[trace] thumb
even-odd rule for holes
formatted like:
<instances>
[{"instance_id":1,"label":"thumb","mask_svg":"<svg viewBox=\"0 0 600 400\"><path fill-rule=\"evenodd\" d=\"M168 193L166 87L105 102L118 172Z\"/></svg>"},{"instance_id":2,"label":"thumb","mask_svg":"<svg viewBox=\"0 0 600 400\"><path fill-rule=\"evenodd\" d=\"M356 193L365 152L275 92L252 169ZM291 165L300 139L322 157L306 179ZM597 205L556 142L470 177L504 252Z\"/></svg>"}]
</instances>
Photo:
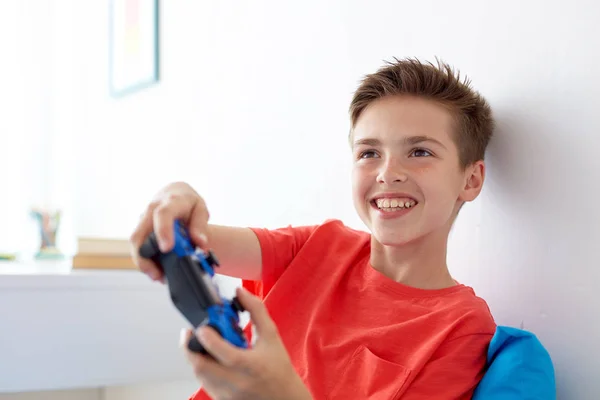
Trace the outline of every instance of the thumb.
<instances>
[{"instance_id":1,"label":"thumb","mask_svg":"<svg viewBox=\"0 0 600 400\"><path fill-rule=\"evenodd\" d=\"M271 339L276 338L278 334L276 325L270 316L267 309L262 301L256 296L252 294L243 287L239 287L236 292L238 299L246 311L248 311L253 324L255 326L257 335L262 339Z\"/></svg>"}]
</instances>

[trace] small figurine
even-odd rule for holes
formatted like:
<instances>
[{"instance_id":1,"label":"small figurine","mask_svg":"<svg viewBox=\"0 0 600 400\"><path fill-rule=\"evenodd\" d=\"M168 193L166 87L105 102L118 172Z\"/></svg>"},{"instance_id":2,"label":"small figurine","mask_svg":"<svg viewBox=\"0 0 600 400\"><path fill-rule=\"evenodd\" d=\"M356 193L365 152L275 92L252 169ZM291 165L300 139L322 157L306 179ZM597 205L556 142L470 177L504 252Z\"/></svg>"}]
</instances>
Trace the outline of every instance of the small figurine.
<instances>
[{"instance_id":1,"label":"small figurine","mask_svg":"<svg viewBox=\"0 0 600 400\"><path fill-rule=\"evenodd\" d=\"M31 215L38 221L39 225L41 240L40 248L35 258L61 258L62 254L58 249L56 245L56 238L58 229L60 222L61 213L58 211L51 212L47 210L34 208L31 212Z\"/></svg>"}]
</instances>

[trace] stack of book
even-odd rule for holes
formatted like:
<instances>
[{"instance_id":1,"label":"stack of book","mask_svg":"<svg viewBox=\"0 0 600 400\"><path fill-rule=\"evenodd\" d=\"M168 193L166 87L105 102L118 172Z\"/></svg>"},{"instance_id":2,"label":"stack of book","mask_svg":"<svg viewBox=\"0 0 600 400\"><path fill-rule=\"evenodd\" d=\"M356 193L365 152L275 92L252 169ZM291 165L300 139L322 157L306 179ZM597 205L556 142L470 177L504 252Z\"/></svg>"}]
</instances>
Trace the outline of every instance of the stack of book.
<instances>
[{"instance_id":1,"label":"stack of book","mask_svg":"<svg viewBox=\"0 0 600 400\"><path fill-rule=\"evenodd\" d=\"M130 254L130 244L128 240L124 239L95 237L79 237L77 241L78 247L77 251L72 260L72 267L76 269L137 269Z\"/></svg>"}]
</instances>

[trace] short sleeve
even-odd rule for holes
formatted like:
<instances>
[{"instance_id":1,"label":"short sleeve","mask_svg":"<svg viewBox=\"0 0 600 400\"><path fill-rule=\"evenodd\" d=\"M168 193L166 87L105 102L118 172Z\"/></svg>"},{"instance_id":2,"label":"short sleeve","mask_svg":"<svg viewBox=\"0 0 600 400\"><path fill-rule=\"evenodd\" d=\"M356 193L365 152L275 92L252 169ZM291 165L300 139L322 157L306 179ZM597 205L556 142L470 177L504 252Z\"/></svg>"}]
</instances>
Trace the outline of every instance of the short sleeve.
<instances>
[{"instance_id":1,"label":"short sleeve","mask_svg":"<svg viewBox=\"0 0 600 400\"><path fill-rule=\"evenodd\" d=\"M243 280L242 285L253 294L263 299L268 293L288 266L300 251L318 226L301 226L295 227L290 226L277 229L255 228L251 228L256 235L260 243L262 258L262 281Z\"/></svg>"}]
</instances>

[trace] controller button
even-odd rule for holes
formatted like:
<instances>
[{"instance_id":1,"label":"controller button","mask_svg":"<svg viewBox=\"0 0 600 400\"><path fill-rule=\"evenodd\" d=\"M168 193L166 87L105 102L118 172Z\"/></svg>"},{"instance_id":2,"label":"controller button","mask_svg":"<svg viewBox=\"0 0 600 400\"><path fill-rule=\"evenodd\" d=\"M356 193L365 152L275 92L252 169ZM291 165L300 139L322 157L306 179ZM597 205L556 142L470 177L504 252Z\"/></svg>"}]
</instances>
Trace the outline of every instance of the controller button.
<instances>
[{"instance_id":1,"label":"controller button","mask_svg":"<svg viewBox=\"0 0 600 400\"><path fill-rule=\"evenodd\" d=\"M210 249L207 253L206 258L207 263L212 266L218 266L220 265L217 258L211 250Z\"/></svg>"},{"instance_id":2,"label":"controller button","mask_svg":"<svg viewBox=\"0 0 600 400\"><path fill-rule=\"evenodd\" d=\"M231 301L231 305L234 311L237 312L244 312L245 310L244 308L237 297L234 297Z\"/></svg>"},{"instance_id":3,"label":"controller button","mask_svg":"<svg viewBox=\"0 0 600 400\"><path fill-rule=\"evenodd\" d=\"M229 320L231 325L237 334L243 335L243 331L237 322L231 317L229 317Z\"/></svg>"}]
</instances>

